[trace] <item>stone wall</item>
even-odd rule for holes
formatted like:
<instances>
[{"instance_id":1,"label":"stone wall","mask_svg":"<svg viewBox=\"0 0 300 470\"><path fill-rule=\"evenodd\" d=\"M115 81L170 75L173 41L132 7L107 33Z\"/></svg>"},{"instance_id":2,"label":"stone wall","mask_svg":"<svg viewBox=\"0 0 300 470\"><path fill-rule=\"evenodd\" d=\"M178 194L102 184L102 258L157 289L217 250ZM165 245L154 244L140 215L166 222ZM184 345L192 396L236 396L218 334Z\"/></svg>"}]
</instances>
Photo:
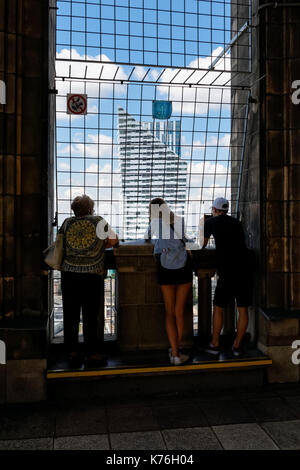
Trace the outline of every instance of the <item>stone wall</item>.
<instances>
[{"instance_id":1,"label":"stone wall","mask_svg":"<svg viewBox=\"0 0 300 470\"><path fill-rule=\"evenodd\" d=\"M38 317L47 315L47 294L48 282L42 271L43 266L41 252L47 245L47 226L50 217L47 204L48 192L48 3L35 0L0 0L0 79L6 81L7 99L6 105L0 105L0 163L1 167L0 194L1 213L0 234L1 253L0 272L1 305L0 318L14 318L25 315Z\"/></svg>"},{"instance_id":2,"label":"stone wall","mask_svg":"<svg viewBox=\"0 0 300 470\"><path fill-rule=\"evenodd\" d=\"M48 246L49 237L47 228L52 222L52 204L48 205L49 185L51 188L51 160L49 156L49 143L51 139L51 131L49 127L48 84L49 71L48 50L49 2L37 0L0 0L0 80L5 81L7 94L5 105L0 105L0 315L0 339L5 341L7 350L7 365L0 365L0 401L36 401L45 397L46 340L47 326L49 285L48 280L48 271L44 269L41 251Z\"/></svg>"},{"instance_id":3,"label":"stone wall","mask_svg":"<svg viewBox=\"0 0 300 470\"><path fill-rule=\"evenodd\" d=\"M300 207L299 199L300 177L299 137L300 133L300 105L293 105L291 98L291 85L294 80L300 79L300 7L268 6L259 8L259 2L255 0L253 4L253 13L252 84L251 95L259 100L249 106L248 129L240 198L240 207L247 230L249 245L257 251L259 262L259 267L256 274L255 304L256 308L258 344L261 349L272 357L274 365L269 371L268 379L272 382L299 381L299 368L291 363L292 350L291 345L293 340L299 338L300 293L299 289L300 247L299 241Z\"/></svg>"},{"instance_id":4,"label":"stone wall","mask_svg":"<svg viewBox=\"0 0 300 470\"><path fill-rule=\"evenodd\" d=\"M261 54L260 61L261 73L267 76L261 83L261 178L262 195L261 216L262 230L265 235L262 239L263 269L265 290L261 303L264 314L261 318L259 344L264 351L271 355L274 365L269 374L269 380L283 382L300 380L299 368L291 362L292 352L291 345L293 340L299 338L300 293L299 289L300 273L300 247L299 240L300 208L300 164L299 147L300 125L300 105L293 104L291 98L292 82L300 78L300 7L288 7L268 8L260 12L260 46Z\"/></svg>"}]
</instances>

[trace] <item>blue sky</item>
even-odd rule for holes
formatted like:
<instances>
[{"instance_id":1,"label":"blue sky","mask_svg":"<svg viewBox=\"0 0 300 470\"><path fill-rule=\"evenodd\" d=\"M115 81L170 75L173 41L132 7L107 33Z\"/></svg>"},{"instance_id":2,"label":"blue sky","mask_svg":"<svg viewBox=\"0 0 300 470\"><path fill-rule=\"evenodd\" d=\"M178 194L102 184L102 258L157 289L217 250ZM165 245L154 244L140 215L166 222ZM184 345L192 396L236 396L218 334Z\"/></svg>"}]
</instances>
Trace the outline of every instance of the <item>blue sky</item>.
<instances>
[{"instance_id":1,"label":"blue sky","mask_svg":"<svg viewBox=\"0 0 300 470\"><path fill-rule=\"evenodd\" d=\"M216 47L227 44L230 39L230 2L183 0L145 0L143 9L143 0L110 0L98 1L89 0L80 2L70 1L58 1L57 37L58 51L67 46L76 46L76 50L81 54L92 56L102 53L108 56L112 61L123 62L134 62L183 67L200 56L209 56Z\"/></svg>"}]
</instances>

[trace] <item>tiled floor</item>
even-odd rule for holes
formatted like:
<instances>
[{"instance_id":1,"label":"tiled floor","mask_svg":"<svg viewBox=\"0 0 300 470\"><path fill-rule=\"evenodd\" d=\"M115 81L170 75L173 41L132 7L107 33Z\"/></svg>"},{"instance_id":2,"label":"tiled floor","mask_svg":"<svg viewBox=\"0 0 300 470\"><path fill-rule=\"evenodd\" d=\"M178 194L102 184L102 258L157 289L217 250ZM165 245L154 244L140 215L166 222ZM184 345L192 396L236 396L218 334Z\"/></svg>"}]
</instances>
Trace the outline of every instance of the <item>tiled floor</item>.
<instances>
[{"instance_id":1,"label":"tiled floor","mask_svg":"<svg viewBox=\"0 0 300 470\"><path fill-rule=\"evenodd\" d=\"M300 385L266 386L263 389L192 394L182 396L171 394L149 398L127 399L85 402L50 403L0 406L0 450L137 450L172 450L275 449L300 449Z\"/></svg>"}]
</instances>

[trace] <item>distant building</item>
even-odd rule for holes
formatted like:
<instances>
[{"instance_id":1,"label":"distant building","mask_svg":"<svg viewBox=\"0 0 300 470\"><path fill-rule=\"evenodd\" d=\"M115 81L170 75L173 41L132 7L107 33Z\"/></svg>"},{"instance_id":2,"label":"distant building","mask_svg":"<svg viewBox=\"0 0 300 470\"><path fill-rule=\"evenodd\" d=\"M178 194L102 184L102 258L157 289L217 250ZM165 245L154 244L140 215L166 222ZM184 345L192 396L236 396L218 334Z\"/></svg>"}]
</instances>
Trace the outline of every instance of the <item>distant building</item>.
<instances>
[{"instance_id":1,"label":"distant building","mask_svg":"<svg viewBox=\"0 0 300 470\"><path fill-rule=\"evenodd\" d=\"M186 201L187 167L187 163L181 160L181 121L173 121L140 122L135 119L122 108L118 106L118 140L121 170L123 205L123 239L134 239L143 238L144 234L149 222L149 201L155 197L163 197L177 215L183 215Z\"/></svg>"}]
</instances>

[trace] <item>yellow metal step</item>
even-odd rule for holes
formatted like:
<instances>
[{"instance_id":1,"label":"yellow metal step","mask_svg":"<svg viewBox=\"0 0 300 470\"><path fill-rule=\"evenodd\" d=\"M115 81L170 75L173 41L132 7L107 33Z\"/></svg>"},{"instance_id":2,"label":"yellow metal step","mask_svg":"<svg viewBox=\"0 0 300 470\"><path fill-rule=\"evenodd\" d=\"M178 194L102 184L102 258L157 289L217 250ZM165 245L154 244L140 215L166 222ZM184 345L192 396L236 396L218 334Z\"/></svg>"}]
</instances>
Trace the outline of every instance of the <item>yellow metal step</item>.
<instances>
[{"instance_id":1,"label":"yellow metal step","mask_svg":"<svg viewBox=\"0 0 300 470\"><path fill-rule=\"evenodd\" d=\"M79 378L98 377L111 376L143 374L144 375L149 374L164 373L168 374L176 372L184 373L185 372L232 369L241 369L255 367L255 368L268 366L272 365L272 360L266 356L241 359L223 360L200 362L194 362L178 366L167 365L151 366L132 366L110 367L108 366L101 368L77 370L55 369L49 369L47 372L47 379Z\"/></svg>"}]
</instances>

